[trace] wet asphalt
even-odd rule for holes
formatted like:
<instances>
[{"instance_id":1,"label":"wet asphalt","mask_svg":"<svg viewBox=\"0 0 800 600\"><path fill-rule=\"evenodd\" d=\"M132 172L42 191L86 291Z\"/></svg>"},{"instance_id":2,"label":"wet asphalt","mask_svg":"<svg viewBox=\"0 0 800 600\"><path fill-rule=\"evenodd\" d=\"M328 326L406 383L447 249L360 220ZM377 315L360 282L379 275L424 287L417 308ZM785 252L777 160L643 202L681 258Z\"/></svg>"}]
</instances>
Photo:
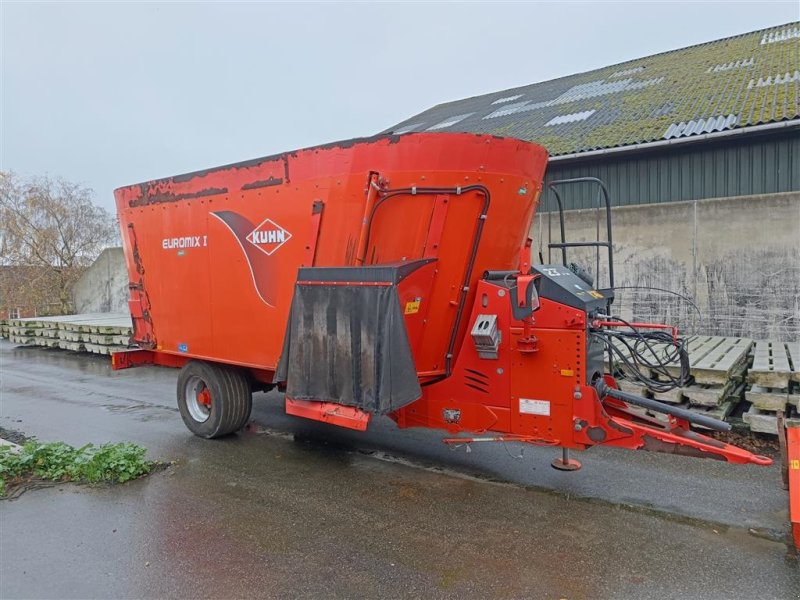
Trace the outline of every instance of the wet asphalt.
<instances>
[{"instance_id":1,"label":"wet asphalt","mask_svg":"<svg viewBox=\"0 0 800 600\"><path fill-rule=\"evenodd\" d=\"M453 450L442 445L440 431L397 429L389 419L376 420L363 435L284 415L280 394L256 394L252 422L245 432L213 442L194 437L185 429L175 406L176 370L151 367L111 372L108 358L35 348L18 348L0 341L0 425L46 441L62 440L72 444L133 441L148 447L149 457L174 464L146 478L125 485L92 487L67 484L28 491L14 501L0 501L0 598L322 597L327 598L800 598L800 562L787 544L787 502L777 467L736 466L708 460L599 448L578 455L584 466L578 473L562 473L549 468L554 449L483 443Z\"/></svg>"}]
</instances>

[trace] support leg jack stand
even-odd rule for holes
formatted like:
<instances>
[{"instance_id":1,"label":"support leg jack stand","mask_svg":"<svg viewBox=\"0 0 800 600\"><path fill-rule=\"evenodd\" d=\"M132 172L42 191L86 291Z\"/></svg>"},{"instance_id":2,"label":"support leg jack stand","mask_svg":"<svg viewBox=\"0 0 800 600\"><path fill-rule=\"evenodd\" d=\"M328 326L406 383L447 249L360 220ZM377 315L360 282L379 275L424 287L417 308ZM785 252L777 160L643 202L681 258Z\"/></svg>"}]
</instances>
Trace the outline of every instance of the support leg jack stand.
<instances>
[{"instance_id":1,"label":"support leg jack stand","mask_svg":"<svg viewBox=\"0 0 800 600\"><path fill-rule=\"evenodd\" d=\"M569 456L569 449L563 447L562 452L562 457L552 460L551 466L555 469L562 471L576 471L580 469L582 465L578 460L572 459Z\"/></svg>"}]
</instances>

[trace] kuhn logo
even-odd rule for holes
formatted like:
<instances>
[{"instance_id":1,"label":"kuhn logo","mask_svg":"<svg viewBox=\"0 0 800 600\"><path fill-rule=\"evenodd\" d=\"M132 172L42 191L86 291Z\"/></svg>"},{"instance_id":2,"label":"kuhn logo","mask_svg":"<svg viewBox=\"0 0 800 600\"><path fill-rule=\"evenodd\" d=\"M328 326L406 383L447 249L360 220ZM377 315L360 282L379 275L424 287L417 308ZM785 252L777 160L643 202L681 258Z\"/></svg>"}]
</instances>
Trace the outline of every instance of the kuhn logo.
<instances>
[{"instance_id":1,"label":"kuhn logo","mask_svg":"<svg viewBox=\"0 0 800 600\"><path fill-rule=\"evenodd\" d=\"M273 253L292 237L290 233L267 217L262 223L246 236L247 241L269 256Z\"/></svg>"}]
</instances>

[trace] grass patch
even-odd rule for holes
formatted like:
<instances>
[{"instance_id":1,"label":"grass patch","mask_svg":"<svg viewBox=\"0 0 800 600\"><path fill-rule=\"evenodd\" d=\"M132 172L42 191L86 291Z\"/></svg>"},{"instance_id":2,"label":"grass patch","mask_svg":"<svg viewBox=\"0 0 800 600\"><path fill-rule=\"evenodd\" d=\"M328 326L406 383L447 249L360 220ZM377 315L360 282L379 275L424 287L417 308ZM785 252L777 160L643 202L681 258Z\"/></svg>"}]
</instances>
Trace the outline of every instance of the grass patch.
<instances>
[{"instance_id":1,"label":"grass patch","mask_svg":"<svg viewBox=\"0 0 800 600\"><path fill-rule=\"evenodd\" d=\"M105 444L98 446L90 444L77 448L62 442L41 443L35 440L26 442L17 453L9 447L5 446L0 447L0 497L4 497L13 489L36 480L58 482L70 481L82 483L123 483L150 473L157 464L145 459L146 449L136 444L130 443Z\"/></svg>"}]
</instances>

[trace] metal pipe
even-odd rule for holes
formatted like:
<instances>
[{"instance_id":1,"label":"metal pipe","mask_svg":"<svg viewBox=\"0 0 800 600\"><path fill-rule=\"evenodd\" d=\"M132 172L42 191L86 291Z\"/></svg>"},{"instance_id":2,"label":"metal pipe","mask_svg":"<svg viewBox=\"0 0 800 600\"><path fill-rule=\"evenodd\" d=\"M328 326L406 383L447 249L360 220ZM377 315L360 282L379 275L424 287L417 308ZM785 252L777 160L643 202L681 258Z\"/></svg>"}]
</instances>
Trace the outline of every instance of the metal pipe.
<instances>
[{"instance_id":1,"label":"metal pipe","mask_svg":"<svg viewBox=\"0 0 800 600\"><path fill-rule=\"evenodd\" d=\"M597 242L576 242L556 243L550 244L554 248L561 248L584 247L608 247L610 243L603 241Z\"/></svg>"},{"instance_id":2,"label":"metal pipe","mask_svg":"<svg viewBox=\"0 0 800 600\"><path fill-rule=\"evenodd\" d=\"M360 266L364 264L367 249L368 235L368 219L372 212L379 189L377 182L379 176L377 172L370 171L367 183L366 199L359 236L357 247L357 251L354 258L354 264Z\"/></svg>"},{"instance_id":3,"label":"metal pipe","mask_svg":"<svg viewBox=\"0 0 800 600\"><path fill-rule=\"evenodd\" d=\"M519 272L514 270L506 271L488 270L484 272L483 278L490 281L495 280L503 280L508 277L517 275Z\"/></svg>"},{"instance_id":4,"label":"metal pipe","mask_svg":"<svg viewBox=\"0 0 800 600\"><path fill-rule=\"evenodd\" d=\"M651 410L665 414L671 415L680 419L714 430L724 432L730 431L732 427L730 424L707 416L694 413L676 406L666 404L655 400L642 397L615 389L607 386L603 380L599 380L596 384L596 388L601 399L607 396Z\"/></svg>"},{"instance_id":5,"label":"metal pipe","mask_svg":"<svg viewBox=\"0 0 800 600\"><path fill-rule=\"evenodd\" d=\"M565 221L563 205L560 195L555 187L551 187L551 191L552 190L558 204L560 224L561 245L565 243ZM562 254L562 262L563 266L567 267L566 252L566 248L562 246L561 250Z\"/></svg>"}]
</instances>

